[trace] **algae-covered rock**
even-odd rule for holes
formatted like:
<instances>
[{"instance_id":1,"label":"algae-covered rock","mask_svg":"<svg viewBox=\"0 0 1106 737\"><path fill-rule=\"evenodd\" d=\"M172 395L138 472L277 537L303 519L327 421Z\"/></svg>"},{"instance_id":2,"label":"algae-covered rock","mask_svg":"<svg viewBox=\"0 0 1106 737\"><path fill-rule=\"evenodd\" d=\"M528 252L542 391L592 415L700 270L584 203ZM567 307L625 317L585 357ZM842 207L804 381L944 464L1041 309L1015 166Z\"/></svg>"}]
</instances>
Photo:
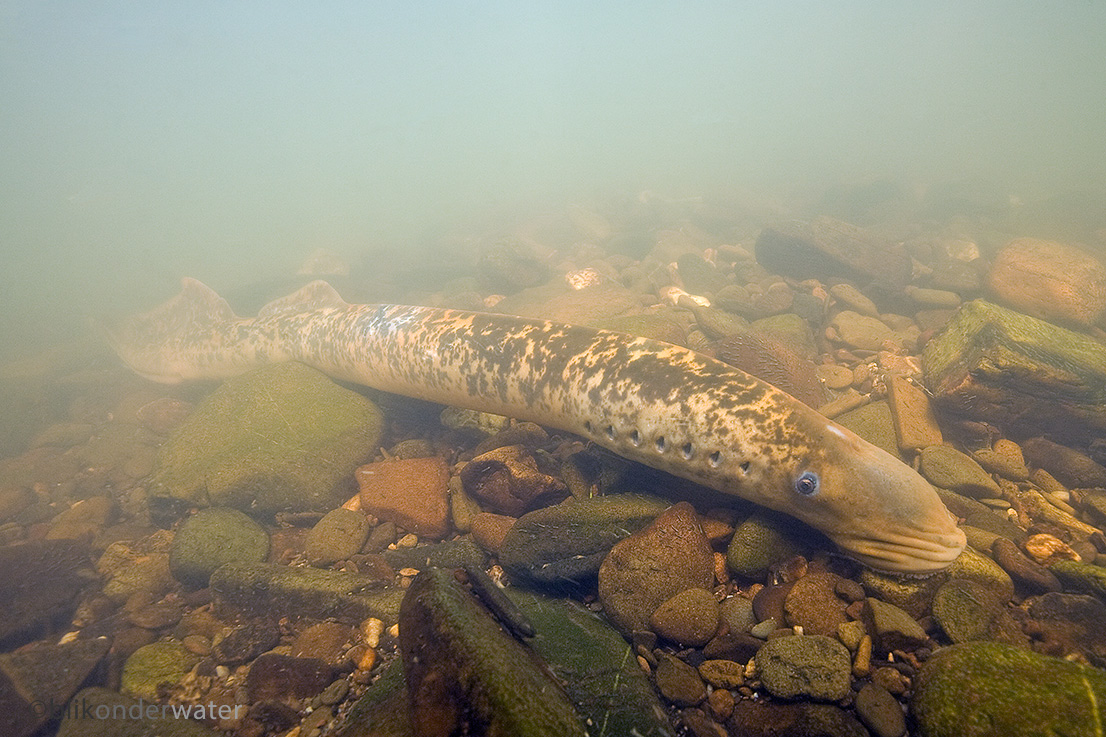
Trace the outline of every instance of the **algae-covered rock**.
<instances>
[{"instance_id":1,"label":"algae-covered rock","mask_svg":"<svg viewBox=\"0 0 1106 737\"><path fill-rule=\"evenodd\" d=\"M527 513L517 520L504 537L499 552L500 563L510 573L548 584L579 582L596 575L603 560L613 545L650 522L669 506L669 502L653 497L628 494L620 494L564 503Z\"/></svg>"},{"instance_id":2,"label":"algae-covered rock","mask_svg":"<svg viewBox=\"0 0 1106 737\"><path fill-rule=\"evenodd\" d=\"M890 405L885 401L877 401L862 406L835 418L838 423L854 432L869 442L885 450L893 456L898 457L898 444L895 426Z\"/></svg>"},{"instance_id":3,"label":"algae-covered rock","mask_svg":"<svg viewBox=\"0 0 1106 737\"><path fill-rule=\"evenodd\" d=\"M926 381L940 407L969 415L972 419L993 422L1020 436L1044 432L1057 439L1081 441L1106 429L1106 345L1092 338L981 300L965 303L940 334L927 343L922 354Z\"/></svg>"},{"instance_id":4,"label":"algae-covered rock","mask_svg":"<svg viewBox=\"0 0 1106 737\"><path fill-rule=\"evenodd\" d=\"M762 682L767 690L775 696L786 699L804 696L817 700L834 701L842 699L850 691L851 657L845 646L835 639L820 635L776 637L767 641L756 654L756 661Z\"/></svg>"},{"instance_id":5,"label":"algae-covered rock","mask_svg":"<svg viewBox=\"0 0 1106 737\"><path fill-rule=\"evenodd\" d=\"M1106 672L1076 663L996 643L973 642L940 649L926 662L915 681L910 707L921 737L1038 737L1042 735L1073 737L1102 734L1106 728L1101 704L1106 703Z\"/></svg>"},{"instance_id":6,"label":"algae-covered rock","mask_svg":"<svg viewBox=\"0 0 1106 737\"><path fill-rule=\"evenodd\" d=\"M794 556L806 552L809 548L802 527L791 519L779 514L765 511L753 514L737 526L727 550L727 565L732 572L750 579L762 579L768 571Z\"/></svg>"},{"instance_id":7,"label":"algae-covered rock","mask_svg":"<svg viewBox=\"0 0 1106 737\"><path fill-rule=\"evenodd\" d=\"M368 517L364 513L339 507L329 512L312 528L305 542L305 554L312 565L327 566L351 556L360 551L368 536L371 528Z\"/></svg>"},{"instance_id":8,"label":"algae-covered rock","mask_svg":"<svg viewBox=\"0 0 1106 737\"><path fill-rule=\"evenodd\" d=\"M263 514L281 511L325 511L341 504L356 491L352 471L370 458L380 438L382 415L374 405L359 394L339 386L319 372L298 363L274 364L227 381L201 404L161 448L149 488L152 495L179 498L195 504L227 506Z\"/></svg>"},{"instance_id":9,"label":"algae-covered rock","mask_svg":"<svg viewBox=\"0 0 1106 737\"><path fill-rule=\"evenodd\" d=\"M1106 600L1106 567L1094 565L1068 560L1061 560L1051 565L1050 569L1065 585L1082 592L1095 595L1102 599Z\"/></svg>"},{"instance_id":10,"label":"algae-covered rock","mask_svg":"<svg viewBox=\"0 0 1106 737\"><path fill-rule=\"evenodd\" d=\"M920 473L934 485L961 494L978 498L988 497L993 498L1001 496L1001 492L995 480L972 458L949 446L937 445L924 448L920 455Z\"/></svg>"},{"instance_id":11,"label":"algae-covered rock","mask_svg":"<svg viewBox=\"0 0 1106 737\"><path fill-rule=\"evenodd\" d=\"M156 700L158 685L162 683L178 683L196 664L201 657L187 650L182 644L169 642L158 642L141 647L129 656L124 664L121 682L121 689L130 694L148 700Z\"/></svg>"},{"instance_id":12,"label":"algae-covered rock","mask_svg":"<svg viewBox=\"0 0 1106 737\"><path fill-rule=\"evenodd\" d=\"M337 737L413 737L402 658L396 658L361 696L349 711L344 722L336 733Z\"/></svg>"},{"instance_id":13,"label":"algae-covered rock","mask_svg":"<svg viewBox=\"0 0 1106 737\"><path fill-rule=\"evenodd\" d=\"M366 576L350 572L325 570L305 567L293 567L264 563L229 563L214 571L210 580L215 609L219 617L230 620L236 617L288 617L294 620L305 619L324 620L329 618L356 625L368 617L380 618L388 625L396 623L403 590L398 588L379 589L379 583Z\"/></svg>"},{"instance_id":14,"label":"algae-covered rock","mask_svg":"<svg viewBox=\"0 0 1106 737\"><path fill-rule=\"evenodd\" d=\"M603 729L599 734L620 735L638 734L644 737L668 737L673 734L663 707L656 697L648 678L633 656L631 647L622 636L602 619L575 601L550 597L509 587L505 592L526 616L537 634L526 640L527 646L538 654L561 683L586 723Z\"/></svg>"},{"instance_id":15,"label":"algae-covered rock","mask_svg":"<svg viewBox=\"0 0 1106 737\"><path fill-rule=\"evenodd\" d=\"M498 622L446 571L431 568L415 577L402 603L400 618L400 649L403 656L413 728L417 734L429 736L463 733L561 737L586 734L582 721L559 684L536 664L522 645L501 630Z\"/></svg>"},{"instance_id":16,"label":"algae-covered rock","mask_svg":"<svg viewBox=\"0 0 1106 737\"><path fill-rule=\"evenodd\" d=\"M232 562L255 563L263 561L268 555L270 543L268 533L257 522L238 510L222 507L212 507L200 511L181 526L174 538L170 549L169 562L170 571L177 580L189 586L201 587L206 586L212 573L223 564Z\"/></svg>"}]
</instances>

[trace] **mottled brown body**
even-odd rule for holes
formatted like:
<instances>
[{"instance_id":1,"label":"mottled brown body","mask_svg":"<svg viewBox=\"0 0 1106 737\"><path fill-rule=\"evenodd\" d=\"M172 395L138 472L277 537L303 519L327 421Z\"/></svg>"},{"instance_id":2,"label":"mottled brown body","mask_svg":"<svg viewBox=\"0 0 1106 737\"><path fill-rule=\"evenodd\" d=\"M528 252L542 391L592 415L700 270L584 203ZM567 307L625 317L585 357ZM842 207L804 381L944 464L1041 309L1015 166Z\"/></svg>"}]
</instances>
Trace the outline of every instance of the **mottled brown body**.
<instances>
[{"instance_id":1,"label":"mottled brown body","mask_svg":"<svg viewBox=\"0 0 1106 737\"><path fill-rule=\"evenodd\" d=\"M946 566L963 546L963 537L931 488L909 468L779 390L735 368L678 346L618 333L509 316L394 305L346 305L326 283L317 282L264 308L255 319L237 319L223 300L201 284L187 279L182 294L150 313L132 319L112 335L117 352L136 371L152 379L169 382L230 376L269 361L299 360L338 378L405 395L526 419L581 435L626 457L796 516L823 531L853 556L883 569L923 572ZM797 479L816 478L812 494L798 493Z\"/></svg>"}]
</instances>

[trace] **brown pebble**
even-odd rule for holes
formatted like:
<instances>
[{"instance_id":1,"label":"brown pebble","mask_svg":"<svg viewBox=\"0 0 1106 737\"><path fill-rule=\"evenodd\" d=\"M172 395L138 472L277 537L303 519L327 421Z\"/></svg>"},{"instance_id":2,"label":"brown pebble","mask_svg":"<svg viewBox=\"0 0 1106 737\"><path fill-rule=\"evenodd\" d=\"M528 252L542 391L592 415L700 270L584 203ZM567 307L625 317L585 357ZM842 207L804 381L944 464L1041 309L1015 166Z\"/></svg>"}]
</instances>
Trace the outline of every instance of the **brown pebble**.
<instances>
[{"instance_id":1,"label":"brown pebble","mask_svg":"<svg viewBox=\"0 0 1106 737\"><path fill-rule=\"evenodd\" d=\"M719 616L719 604L711 592L703 589L690 588L673 596L661 604L650 617L650 626L659 636L685 646L699 647L706 644L715 634L718 628Z\"/></svg>"},{"instance_id":2,"label":"brown pebble","mask_svg":"<svg viewBox=\"0 0 1106 737\"><path fill-rule=\"evenodd\" d=\"M189 635L182 638L181 642L184 647L191 652L203 656L211 654L212 650L211 642L208 638L201 635Z\"/></svg>"},{"instance_id":3,"label":"brown pebble","mask_svg":"<svg viewBox=\"0 0 1106 737\"><path fill-rule=\"evenodd\" d=\"M846 605L835 593L836 575L831 573L818 573L802 577L793 584L785 599L784 605L787 624L802 627L804 634L832 636L836 633L838 626L848 620L845 613Z\"/></svg>"},{"instance_id":4,"label":"brown pebble","mask_svg":"<svg viewBox=\"0 0 1106 737\"><path fill-rule=\"evenodd\" d=\"M516 517L485 512L478 512L471 521L471 532L476 543L486 550L497 554L507 533L517 521Z\"/></svg>"},{"instance_id":5,"label":"brown pebble","mask_svg":"<svg viewBox=\"0 0 1106 737\"><path fill-rule=\"evenodd\" d=\"M725 689L715 689L708 697L707 706L712 716L717 720L721 722L729 718L733 711L735 704L735 700L731 692Z\"/></svg>"},{"instance_id":6,"label":"brown pebble","mask_svg":"<svg viewBox=\"0 0 1106 737\"><path fill-rule=\"evenodd\" d=\"M708 659L698 666L699 675L717 689L737 688L744 683L744 665L736 661L721 659Z\"/></svg>"},{"instance_id":7,"label":"brown pebble","mask_svg":"<svg viewBox=\"0 0 1106 737\"><path fill-rule=\"evenodd\" d=\"M334 622L324 622L309 627L299 634L292 644L290 654L294 657L313 657L318 658L332 665L337 665L344 661L345 652L356 636L356 631L350 626Z\"/></svg>"},{"instance_id":8,"label":"brown pebble","mask_svg":"<svg viewBox=\"0 0 1106 737\"><path fill-rule=\"evenodd\" d=\"M900 696L906 693L909 687L909 683L907 678L895 668L887 666L883 666L873 670L870 676L871 682L881 686L894 695Z\"/></svg>"}]
</instances>

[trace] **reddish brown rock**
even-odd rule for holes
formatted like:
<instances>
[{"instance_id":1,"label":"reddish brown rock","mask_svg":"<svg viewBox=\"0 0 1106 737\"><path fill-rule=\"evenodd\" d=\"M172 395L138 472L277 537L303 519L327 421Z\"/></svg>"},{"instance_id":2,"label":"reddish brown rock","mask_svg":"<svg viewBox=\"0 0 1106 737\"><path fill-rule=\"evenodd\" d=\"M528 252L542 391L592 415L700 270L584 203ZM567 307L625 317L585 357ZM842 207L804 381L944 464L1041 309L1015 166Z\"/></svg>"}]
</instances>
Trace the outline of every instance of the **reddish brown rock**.
<instances>
[{"instance_id":1,"label":"reddish brown rock","mask_svg":"<svg viewBox=\"0 0 1106 737\"><path fill-rule=\"evenodd\" d=\"M471 531L475 541L486 550L497 553L506 535L518 518L484 512L480 512L472 519Z\"/></svg>"},{"instance_id":2,"label":"reddish brown rock","mask_svg":"<svg viewBox=\"0 0 1106 737\"><path fill-rule=\"evenodd\" d=\"M844 611L848 604L836 595L836 584L839 577L831 573L811 573L797 580L790 588L784 601L784 607L787 623L793 626L801 626L805 635L818 635L835 636L839 625L849 620Z\"/></svg>"},{"instance_id":3,"label":"reddish brown rock","mask_svg":"<svg viewBox=\"0 0 1106 737\"><path fill-rule=\"evenodd\" d=\"M443 459L435 457L383 461L364 465L357 469L356 476L360 489L360 499L363 511L394 523L405 529L424 537L443 538L449 530L448 467Z\"/></svg>"},{"instance_id":4,"label":"reddish brown rock","mask_svg":"<svg viewBox=\"0 0 1106 737\"><path fill-rule=\"evenodd\" d=\"M1106 265L1093 255L1070 245L1031 238L1020 238L1010 242L998 253L988 276L988 287L998 300L1022 312L1048 321L1085 326L1096 324L1106 313Z\"/></svg>"},{"instance_id":5,"label":"reddish brown rock","mask_svg":"<svg viewBox=\"0 0 1106 737\"><path fill-rule=\"evenodd\" d=\"M696 513L689 503L681 502L668 509L648 526L616 544L602 563L598 577L599 594L609 618L624 632L644 631L651 615L662 603L674 595L689 588L710 589L714 578L713 552L700 527Z\"/></svg>"},{"instance_id":6,"label":"reddish brown rock","mask_svg":"<svg viewBox=\"0 0 1106 737\"><path fill-rule=\"evenodd\" d=\"M943 437L928 396L922 388L900 375L892 375L888 383L889 393L889 404L894 422L897 444L900 450L905 452L942 444Z\"/></svg>"},{"instance_id":7,"label":"reddish brown rock","mask_svg":"<svg viewBox=\"0 0 1106 737\"><path fill-rule=\"evenodd\" d=\"M355 629L347 625L335 622L324 622L309 627L299 634L292 645L290 654L294 657L304 657L317 658L336 666L344 661L346 652L355 641L357 634Z\"/></svg>"}]
</instances>

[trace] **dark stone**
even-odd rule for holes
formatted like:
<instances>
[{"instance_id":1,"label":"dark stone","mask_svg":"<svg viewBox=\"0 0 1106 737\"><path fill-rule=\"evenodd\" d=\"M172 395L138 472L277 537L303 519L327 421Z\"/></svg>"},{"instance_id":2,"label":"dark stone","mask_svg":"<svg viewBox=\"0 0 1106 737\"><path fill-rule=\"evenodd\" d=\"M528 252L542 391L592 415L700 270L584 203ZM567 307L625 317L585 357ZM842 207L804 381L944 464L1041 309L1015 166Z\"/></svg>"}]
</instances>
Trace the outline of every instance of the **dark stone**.
<instances>
[{"instance_id":1,"label":"dark stone","mask_svg":"<svg viewBox=\"0 0 1106 737\"><path fill-rule=\"evenodd\" d=\"M742 700L737 702L732 717L727 721L730 737L870 737L869 733L855 717L834 705L807 703L769 703L762 701Z\"/></svg>"},{"instance_id":2,"label":"dark stone","mask_svg":"<svg viewBox=\"0 0 1106 737\"><path fill-rule=\"evenodd\" d=\"M537 506L544 506L563 499L569 493L563 481L540 472L536 462L521 446L505 446L473 458L459 473L466 493L497 512L516 517Z\"/></svg>"},{"instance_id":3,"label":"dark stone","mask_svg":"<svg viewBox=\"0 0 1106 737\"><path fill-rule=\"evenodd\" d=\"M1027 556L1011 541L999 536L992 545L992 555L996 563L1005 570L1022 590L1035 594L1060 591L1062 587L1060 582L1053 573Z\"/></svg>"},{"instance_id":4,"label":"dark stone","mask_svg":"<svg viewBox=\"0 0 1106 737\"><path fill-rule=\"evenodd\" d=\"M235 627L222 637L213 641L213 653L220 663L231 664L249 661L276 646L280 639L280 631L274 620L267 618L251 620Z\"/></svg>"},{"instance_id":5,"label":"dark stone","mask_svg":"<svg viewBox=\"0 0 1106 737\"><path fill-rule=\"evenodd\" d=\"M28 542L0 548L0 627L0 643L13 646L17 637L32 634L37 626L47 628L53 623L67 624L78 596L85 585L98 578L90 565L87 546L71 539Z\"/></svg>"},{"instance_id":6,"label":"dark stone","mask_svg":"<svg viewBox=\"0 0 1106 737\"><path fill-rule=\"evenodd\" d=\"M1099 488L1106 487L1106 468L1082 453L1039 436L1022 442L1022 449L1027 462L1035 468L1042 468L1068 488Z\"/></svg>"},{"instance_id":7,"label":"dark stone","mask_svg":"<svg viewBox=\"0 0 1106 737\"><path fill-rule=\"evenodd\" d=\"M747 663L756 653L765 641L747 633L735 633L729 632L715 637L704 646L703 653L707 659L713 659L730 660L741 663Z\"/></svg>"},{"instance_id":8,"label":"dark stone","mask_svg":"<svg viewBox=\"0 0 1106 737\"><path fill-rule=\"evenodd\" d=\"M299 699L317 695L334 679L334 669L323 660L315 658L298 658L276 653L264 653L251 664L246 680L246 689L251 702L263 700Z\"/></svg>"},{"instance_id":9,"label":"dark stone","mask_svg":"<svg viewBox=\"0 0 1106 737\"><path fill-rule=\"evenodd\" d=\"M901 244L891 242L853 225L826 216L807 223L792 223L763 230L756 242L755 251L758 263L773 272L798 279L817 278L823 281L834 277L864 285L875 280L902 287L909 282L912 274L912 264L909 256Z\"/></svg>"},{"instance_id":10,"label":"dark stone","mask_svg":"<svg viewBox=\"0 0 1106 737\"><path fill-rule=\"evenodd\" d=\"M720 342L716 350L717 358L773 385L797 399L814 408L820 407L826 400L825 390L818 376L816 364L793 350L778 339L754 331L744 331L727 337Z\"/></svg>"},{"instance_id":11,"label":"dark stone","mask_svg":"<svg viewBox=\"0 0 1106 737\"><path fill-rule=\"evenodd\" d=\"M8 737L25 737L33 733L49 720L57 716L80 686L96 668L108 651L111 644L105 637L56 645L38 644L15 652L0 655L0 733Z\"/></svg>"},{"instance_id":12,"label":"dark stone","mask_svg":"<svg viewBox=\"0 0 1106 737\"><path fill-rule=\"evenodd\" d=\"M247 714L247 720L259 724L268 732L279 733L288 730L300 721L300 713L288 705L276 700L263 700L255 703L251 706Z\"/></svg>"},{"instance_id":13,"label":"dark stone","mask_svg":"<svg viewBox=\"0 0 1106 737\"><path fill-rule=\"evenodd\" d=\"M1106 604L1091 596L1067 593L1047 593L1028 602L1028 613L1031 618L1025 627L1036 641L1035 646L1047 655L1064 656L1074 651L1082 653L1091 664L1099 668L1106 668Z\"/></svg>"},{"instance_id":14,"label":"dark stone","mask_svg":"<svg viewBox=\"0 0 1106 737\"><path fill-rule=\"evenodd\" d=\"M648 524L668 506L667 502L652 497L618 494L565 503L529 512L517 520L504 537L499 550L499 561L508 572L547 584L574 583L594 578L603 560L614 544Z\"/></svg>"}]
</instances>

